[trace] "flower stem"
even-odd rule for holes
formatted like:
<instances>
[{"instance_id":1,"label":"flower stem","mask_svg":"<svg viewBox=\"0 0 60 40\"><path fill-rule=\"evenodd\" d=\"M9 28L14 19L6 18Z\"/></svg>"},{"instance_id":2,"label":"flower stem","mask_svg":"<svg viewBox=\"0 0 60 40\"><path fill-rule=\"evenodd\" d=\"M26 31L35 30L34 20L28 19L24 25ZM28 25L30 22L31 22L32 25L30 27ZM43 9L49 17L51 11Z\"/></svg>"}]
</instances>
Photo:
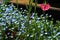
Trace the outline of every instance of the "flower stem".
<instances>
[{"instance_id":1,"label":"flower stem","mask_svg":"<svg viewBox=\"0 0 60 40\"><path fill-rule=\"evenodd\" d=\"M46 0L44 0L44 4L48 3L46 1Z\"/></svg>"},{"instance_id":2,"label":"flower stem","mask_svg":"<svg viewBox=\"0 0 60 40\"><path fill-rule=\"evenodd\" d=\"M37 1L35 0L35 8L34 12L36 13Z\"/></svg>"},{"instance_id":3,"label":"flower stem","mask_svg":"<svg viewBox=\"0 0 60 40\"><path fill-rule=\"evenodd\" d=\"M16 0L17 7L18 9L18 0Z\"/></svg>"}]
</instances>

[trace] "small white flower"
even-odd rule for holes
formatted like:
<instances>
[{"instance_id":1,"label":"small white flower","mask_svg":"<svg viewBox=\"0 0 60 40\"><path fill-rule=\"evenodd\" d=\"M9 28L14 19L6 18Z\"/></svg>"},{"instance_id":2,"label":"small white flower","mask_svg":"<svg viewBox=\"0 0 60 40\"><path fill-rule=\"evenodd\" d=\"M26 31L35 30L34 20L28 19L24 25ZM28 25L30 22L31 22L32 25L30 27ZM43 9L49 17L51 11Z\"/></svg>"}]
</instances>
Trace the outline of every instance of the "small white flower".
<instances>
[{"instance_id":1,"label":"small white flower","mask_svg":"<svg viewBox=\"0 0 60 40\"><path fill-rule=\"evenodd\" d=\"M30 19L29 23L30 25L32 21Z\"/></svg>"},{"instance_id":2,"label":"small white flower","mask_svg":"<svg viewBox=\"0 0 60 40\"><path fill-rule=\"evenodd\" d=\"M5 30L6 30L6 28L2 29Z\"/></svg>"},{"instance_id":3,"label":"small white flower","mask_svg":"<svg viewBox=\"0 0 60 40\"><path fill-rule=\"evenodd\" d=\"M27 38L29 35L30 34L27 34Z\"/></svg>"},{"instance_id":4,"label":"small white flower","mask_svg":"<svg viewBox=\"0 0 60 40\"><path fill-rule=\"evenodd\" d=\"M37 18L38 20L42 18Z\"/></svg>"},{"instance_id":5,"label":"small white flower","mask_svg":"<svg viewBox=\"0 0 60 40\"><path fill-rule=\"evenodd\" d=\"M27 16L24 16L24 18L27 18Z\"/></svg>"},{"instance_id":6,"label":"small white flower","mask_svg":"<svg viewBox=\"0 0 60 40\"><path fill-rule=\"evenodd\" d=\"M15 28L10 28L13 29Z\"/></svg>"},{"instance_id":7,"label":"small white flower","mask_svg":"<svg viewBox=\"0 0 60 40\"><path fill-rule=\"evenodd\" d=\"M19 8L22 10L24 8Z\"/></svg>"},{"instance_id":8,"label":"small white flower","mask_svg":"<svg viewBox=\"0 0 60 40\"><path fill-rule=\"evenodd\" d=\"M22 30L21 28L20 30Z\"/></svg>"},{"instance_id":9,"label":"small white flower","mask_svg":"<svg viewBox=\"0 0 60 40\"><path fill-rule=\"evenodd\" d=\"M15 22L16 20L17 19L12 19L12 22Z\"/></svg>"},{"instance_id":10,"label":"small white flower","mask_svg":"<svg viewBox=\"0 0 60 40\"><path fill-rule=\"evenodd\" d=\"M46 20L41 20L44 21Z\"/></svg>"},{"instance_id":11,"label":"small white flower","mask_svg":"<svg viewBox=\"0 0 60 40\"><path fill-rule=\"evenodd\" d=\"M53 33L56 33L56 30L53 30Z\"/></svg>"},{"instance_id":12,"label":"small white flower","mask_svg":"<svg viewBox=\"0 0 60 40\"><path fill-rule=\"evenodd\" d=\"M47 22L46 24L48 25L50 23Z\"/></svg>"},{"instance_id":13,"label":"small white flower","mask_svg":"<svg viewBox=\"0 0 60 40\"><path fill-rule=\"evenodd\" d=\"M35 35L30 35L30 37L33 37Z\"/></svg>"},{"instance_id":14,"label":"small white flower","mask_svg":"<svg viewBox=\"0 0 60 40\"><path fill-rule=\"evenodd\" d=\"M37 27L40 28L40 26Z\"/></svg>"},{"instance_id":15,"label":"small white flower","mask_svg":"<svg viewBox=\"0 0 60 40\"><path fill-rule=\"evenodd\" d=\"M4 10L6 9L1 9Z\"/></svg>"},{"instance_id":16,"label":"small white flower","mask_svg":"<svg viewBox=\"0 0 60 40\"><path fill-rule=\"evenodd\" d=\"M41 17L44 19L45 19L45 17Z\"/></svg>"},{"instance_id":17,"label":"small white flower","mask_svg":"<svg viewBox=\"0 0 60 40\"><path fill-rule=\"evenodd\" d=\"M2 6L6 5L4 4L0 5Z\"/></svg>"},{"instance_id":18,"label":"small white flower","mask_svg":"<svg viewBox=\"0 0 60 40\"><path fill-rule=\"evenodd\" d=\"M13 36L10 37L13 38Z\"/></svg>"},{"instance_id":19,"label":"small white flower","mask_svg":"<svg viewBox=\"0 0 60 40\"><path fill-rule=\"evenodd\" d=\"M51 36L47 37L50 38L51 38Z\"/></svg>"},{"instance_id":20,"label":"small white flower","mask_svg":"<svg viewBox=\"0 0 60 40\"><path fill-rule=\"evenodd\" d=\"M24 14L26 12L21 12Z\"/></svg>"},{"instance_id":21,"label":"small white flower","mask_svg":"<svg viewBox=\"0 0 60 40\"><path fill-rule=\"evenodd\" d=\"M17 12L16 15L19 15Z\"/></svg>"},{"instance_id":22,"label":"small white flower","mask_svg":"<svg viewBox=\"0 0 60 40\"><path fill-rule=\"evenodd\" d=\"M59 27L60 29L60 26Z\"/></svg>"},{"instance_id":23,"label":"small white flower","mask_svg":"<svg viewBox=\"0 0 60 40\"><path fill-rule=\"evenodd\" d=\"M5 6L7 6L6 4Z\"/></svg>"},{"instance_id":24,"label":"small white flower","mask_svg":"<svg viewBox=\"0 0 60 40\"><path fill-rule=\"evenodd\" d=\"M44 14L40 15L43 16L43 15Z\"/></svg>"},{"instance_id":25,"label":"small white flower","mask_svg":"<svg viewBox=\"0 0 60 40\"><path fill-rule=\"evenodd\" d=\"M49 15L50 18L52 15Z\"/></svg>"},{"instance_id":26,"label":"small white flower","mask_svg":"<svg viewBox=\"0 0 60 40\"><path fill-rule=\"evenodd\" d=\"M35 30L35 28L31 29L34 30Z\"/></svg>"},{"instance_id":27,"label":"small white flower","mask_svg":"<svg viewBox=\"0 0 60 40\"><path fill-rule=\"evenodd\" d=\"M48 16L48 14L45 15Z\"/></svg>"},{"instance_id":28,"label":"small white flower","mask_svg":"<svg viewBox=\"0 0 60 40\"><path fill-rule=\"evenodd\" d=\"M42 26L41 30L45 29L43 28Z\"/></svg>"},{"instance_id":29,"label":"small white flower","mask_svg":"<svg viewBox=\"0 0 60 40\"><path fill-rule=\"evenodd\" d=\"M35 13L32 13L33 16Z\"/></svg>"},{"instance_id":30,"label":"small white flower","mask_svg":"<svg viewBox=\"0 0 60 40\"><path fill-rule=\"evenodd\" d=\"M43 36L43 34L40 34L40 36Z\"/></svg>"},{"instance_id":31,"label":"small white flower","mask_svg":"<svg viewBox=\"0 0 60 40\"><path fill-rule=\"evenodd\" d=\"M37 20L36 23L37 23L41 21Z\"/></svg>"},{"instance_id":32,"label":"small white flower","mask_svg":"<svg viewBox=\"0 0 60 40\"><path fill-rule=\"evenodd\" d=\"M47 34L47 33L48 32L44 33Z\"/></svg>"},{"instance_id":33,"label":"small white flower","mask_svg":"<svg viewBox=\"0 0 60 40\"><path fill-rule=\"evenodd\" d=\"M25 13L27 10L24 10Z\"/></svg>"}]
</instances>

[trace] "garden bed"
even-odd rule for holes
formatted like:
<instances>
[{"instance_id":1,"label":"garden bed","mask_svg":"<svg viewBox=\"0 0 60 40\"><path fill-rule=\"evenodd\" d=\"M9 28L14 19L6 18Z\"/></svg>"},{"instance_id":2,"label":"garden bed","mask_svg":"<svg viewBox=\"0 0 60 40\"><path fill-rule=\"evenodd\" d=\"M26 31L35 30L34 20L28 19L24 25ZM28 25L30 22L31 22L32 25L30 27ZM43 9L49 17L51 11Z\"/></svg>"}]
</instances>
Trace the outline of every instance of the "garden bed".
<instances>
[{"instance_id":1,"label":"garden bed","mask_svg":"<svg viewBox=\"0 0 60 40\"><path fill-rule=\"evenodd\" d=\"M50 12L52 12L53 13L53 15L55 14L55 13L58 12L59 15L59 11L56 11L56 10L54 11L54 10L47 10L47 11L43 11L43 10L41 10L41 8L38 8L35 10L35 7L33 7L32 6L30 7L30 6L27 6L28 8L26 8L26 6L23 5L18 5L17 7L16 6L14 6L14 4L9 4L10 5L2 4L0 5L0 40L60 40L60 21L59 20L56 20L55 19L53 20L54 16L52 16ZM54 20L57 22L54 24ZM50 19L51 18L51 20L48 20L48 17ZM34 10L31 10L34 9ZM31 9L30 9L31 8ZM35 12L36 11L36 12ZM54 11L54 12L53 11ZM55 11L56 11L56 12Z\"/></svg>"}]
</instances>

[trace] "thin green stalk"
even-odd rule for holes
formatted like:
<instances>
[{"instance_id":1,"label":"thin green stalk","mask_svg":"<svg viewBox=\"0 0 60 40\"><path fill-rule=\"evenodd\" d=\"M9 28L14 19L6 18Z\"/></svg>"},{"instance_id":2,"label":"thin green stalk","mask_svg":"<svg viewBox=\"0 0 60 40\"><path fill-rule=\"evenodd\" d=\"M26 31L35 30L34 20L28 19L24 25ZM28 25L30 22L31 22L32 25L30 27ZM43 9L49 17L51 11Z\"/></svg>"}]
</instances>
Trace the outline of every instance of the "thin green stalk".
<instances>
[{"instance_id":1,"label":"thin green stalk","mask_svg":"<svg viewBox=\"0 0 60 40\"><path fill-rule=\"evenodd\" d=\"M44 22L45 26L45 31L47 31L47 27L46 20L47 20L46 15L44 10L43 12L45 16L44 15L45 19L45 24Z\"/></svg>"},{"instance_id":2,"label":"thin green stalk","mask_svg":"<svg viewBox=\"0 0 60 40\"><path fill-rule=\"evenodd\" d=\"M29 14L31 12L32 6L32 0L29 0Z\"/></svg>"},{"instance_id":3,"label":"thin green stalk","mask_svg":"<svg viewBox=\"0 0 60 40\"><path fill-rule=\"evenodd\" d=\"M37 1L38 0L35 0L35 7L34 12L36 13Z\"/></svg>"},{"instance_id":4,"label":"thin green stalk","mask_svg":"<svg viewBox=\"0 0 60 40\"><path fill-rule=\"evenodd\" d=\"M44 0L44 4L48 3L46 1L46 0Z\"/></svg>"},{"instance_id":5,"label":"thin green stalk","mask_svg":"<svg viewBox=\"0 0 60 40\"><path fill-rule=\"evenodd\" d=\"M27 16L28 14L28 20L29 22L30 18L31 13L30 15L32 8L32 0L29 0L29 6Z\"/></svg>"},{"instance_id":6,"label":"thin green stalk","mask_svg":"<svg viewBox=\"0 0 60 40\"><path fill-rule=\"evenodd\" d=\"M16 0L17 7L18 9L18 0Z\"/></svg>"}]
</instances>

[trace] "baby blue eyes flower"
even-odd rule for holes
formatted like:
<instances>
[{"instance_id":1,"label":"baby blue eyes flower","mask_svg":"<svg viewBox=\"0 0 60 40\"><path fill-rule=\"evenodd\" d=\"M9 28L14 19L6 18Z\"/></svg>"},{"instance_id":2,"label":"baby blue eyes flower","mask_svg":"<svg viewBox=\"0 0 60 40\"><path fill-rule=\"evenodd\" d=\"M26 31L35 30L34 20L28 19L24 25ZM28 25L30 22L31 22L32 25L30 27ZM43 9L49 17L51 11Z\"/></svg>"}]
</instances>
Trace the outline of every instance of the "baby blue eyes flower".
<instances>
[{"instance_id":1,"label":"baby blue eyes flower","mask_svg":"<svg viewBox=\"0 0 60 40\"><path fill-rule=\"evenodd\" d=\"M3 22L0 22L0 26L5 25L7 24Z\"/></svg>"},{"instance_id":2,"label":"baby blue eyes flower","mask_svg":"<svg viewBox=\"0 0 60 40\"><path fill-rule=\"evenodd\" d=\"M6 12L8 12L12 11L12 8L11 7L9 8L10 7L6 8Z\"/></svg>"},{"instance_id":3,"label":"baby blue eyes flower","mask_svg":"<svg viewBox=\"0 0 60 40\"><path fill-rule=\"evenodd\" d=\"M15 17L13 20L12 18L12 22L15 22L16 21Z\"/></svg>"},{"instance_id":4,"label":"baby blue eyes flower","mask_svg":"<svg viewBox=\"0 0 60 40\"><path fill-rule=\"evenodd\" d=\"M20 31L23 33L24 31L25 30Z\"/></svg>"}]
</instances>

